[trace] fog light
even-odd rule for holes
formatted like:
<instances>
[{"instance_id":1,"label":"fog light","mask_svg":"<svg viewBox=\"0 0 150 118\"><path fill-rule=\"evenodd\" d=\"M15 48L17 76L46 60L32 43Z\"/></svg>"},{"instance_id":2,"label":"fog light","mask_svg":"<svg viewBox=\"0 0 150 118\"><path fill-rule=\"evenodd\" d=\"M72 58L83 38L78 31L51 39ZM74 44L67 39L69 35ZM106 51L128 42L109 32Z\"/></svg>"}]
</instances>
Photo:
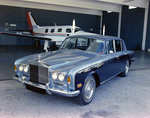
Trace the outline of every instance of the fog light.
<instances>
[{"instance_id":1,"label":"fog light","mask_svg":"<svg viewBox=\"0 0 150 118\"><path fill-rule=\"evenodd\" d=\"M21 78L24 80L27 78L24 76Z\"/></svg>"}]
</instances>

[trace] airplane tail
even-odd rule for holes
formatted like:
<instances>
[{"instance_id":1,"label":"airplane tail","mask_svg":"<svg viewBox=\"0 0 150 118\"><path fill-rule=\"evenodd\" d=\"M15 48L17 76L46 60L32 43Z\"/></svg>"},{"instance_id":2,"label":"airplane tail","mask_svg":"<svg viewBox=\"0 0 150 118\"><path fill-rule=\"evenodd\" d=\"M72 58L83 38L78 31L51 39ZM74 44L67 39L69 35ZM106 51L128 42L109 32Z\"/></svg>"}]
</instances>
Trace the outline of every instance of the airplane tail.
<instances>
[{"instance_id":1,"label":"airplane tail","mask_svg":"<svg viewBox=\"0 0 150 118\"><path fill-rule=\"evenodd\" d=\"M27 17L28 27L32 32L34 29L38 29L39 26L37 24L34 18L31 13L32 12L27 12L26 15Z\"/></svg>"}]
</instances>

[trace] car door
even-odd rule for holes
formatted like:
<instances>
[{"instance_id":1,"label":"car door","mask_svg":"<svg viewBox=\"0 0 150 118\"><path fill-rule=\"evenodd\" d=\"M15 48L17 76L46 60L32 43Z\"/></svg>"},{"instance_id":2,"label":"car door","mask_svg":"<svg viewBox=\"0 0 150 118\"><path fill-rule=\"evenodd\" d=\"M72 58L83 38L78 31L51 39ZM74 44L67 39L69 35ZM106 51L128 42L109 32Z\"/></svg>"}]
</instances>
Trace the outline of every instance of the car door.
<instances>
[{"instance_id":1,"label":"car door","mask_svg":"<svg viewBox=\"0 0 150 118\"><path fill-rule=\"evenodd\" d=\"M107 73L106 71L107 75L107 79L108 79L114 76L119 73L119 69L120 59L118 54L116 53L115 40L109 40L106 45L107 45Z\"/></svg>"},{"instance_id":2,"label":"car door","mask_svg":"<svg viewBox=\"0 0 150 118\"><path fill-rule=\"evenodd\" d=\"M116 54L117 54L119 60L118 61L119 64L118 65L119 72L123 71L125 67L127 59L126 55L127 57L127 55L124 54L123 44L122 40L118 40L120 39L116 40L115 41Z\"/></svg>"}]
</instances>

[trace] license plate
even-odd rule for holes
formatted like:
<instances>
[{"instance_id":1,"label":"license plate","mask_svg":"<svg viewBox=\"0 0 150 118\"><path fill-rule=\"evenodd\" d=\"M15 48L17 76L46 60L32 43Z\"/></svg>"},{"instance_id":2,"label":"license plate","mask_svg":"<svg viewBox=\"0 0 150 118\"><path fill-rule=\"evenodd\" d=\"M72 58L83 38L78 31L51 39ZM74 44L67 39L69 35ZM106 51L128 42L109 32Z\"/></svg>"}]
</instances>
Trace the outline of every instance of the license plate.
<instances>
[{"instance_id":1,"label":"license plate","mask_svg":"<svg viewBox=\"0 0 150 118\"><path fill-rule=\"evenodd\" d=\"M44 89L39 88L26 84L26 89L30 90L31 91L36 92L42 94L46 94L46 90Z\"/></svg>"}]
</instances>

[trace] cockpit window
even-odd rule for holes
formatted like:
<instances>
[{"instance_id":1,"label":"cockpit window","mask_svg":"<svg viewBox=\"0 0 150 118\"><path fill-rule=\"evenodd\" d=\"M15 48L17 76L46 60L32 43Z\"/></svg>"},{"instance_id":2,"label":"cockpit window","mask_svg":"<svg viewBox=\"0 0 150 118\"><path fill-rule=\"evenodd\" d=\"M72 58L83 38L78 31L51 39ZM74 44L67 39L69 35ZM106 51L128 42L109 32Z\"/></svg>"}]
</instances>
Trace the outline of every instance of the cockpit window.
<instances>
[{"instance_id":1,"label":"cockpit window","mask_svg":"<svg viewBox=\"0 0 150 118\"><path fill-rule=\"evenodd\" d=\"M71 33L71 29L69 28L67 28L66 31L67 33Z\"/></svg>"},{"instance_id":2,"label":"cockpit window","mask_svg":"<svg viewBox=\"0 0 150 118\"><path fill-rule=\"evenodd\" d=\"M81 29L79 28L75 28L75 32L81 31Z\"/></svg>"},{"instance_id":3,"label":"cockpit window","mask_svg":"<svg viewBox=\"0 0 150 118\"><path fill-rule=\"evenodd\" d=\"M61 47L61 49L75 49L84 50L89 52L93 52L101 54L103 54L104 46L104 41L102 40L93 39L83 38L67 38L64 42Z\"/></svg>"}]
</instances>

